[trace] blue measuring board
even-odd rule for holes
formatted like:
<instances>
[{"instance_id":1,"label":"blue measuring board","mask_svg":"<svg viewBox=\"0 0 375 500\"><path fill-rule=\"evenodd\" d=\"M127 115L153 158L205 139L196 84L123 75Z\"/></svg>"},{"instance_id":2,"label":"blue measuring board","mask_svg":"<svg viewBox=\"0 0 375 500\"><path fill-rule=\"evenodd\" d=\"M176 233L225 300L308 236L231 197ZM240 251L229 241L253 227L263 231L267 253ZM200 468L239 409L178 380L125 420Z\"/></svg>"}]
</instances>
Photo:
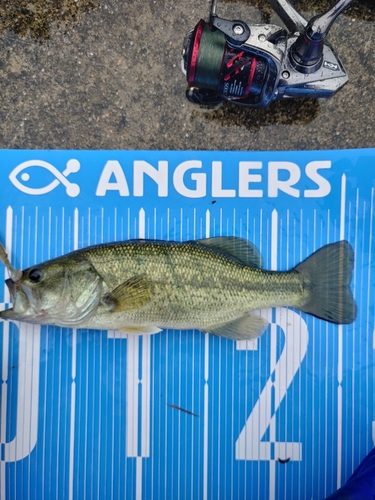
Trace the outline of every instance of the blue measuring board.
<instances>
[{"instance_id":1,"label":"blue measuring board","mask_svg":"<svg viewBox=\"0 0 375 500\"><path fill-rule=\"evenodd\" d=\"M236 342L195 331L164 330L157 334L138 337L115 331L95 331L41 326L15 322L0 322L1 395L0 400L0 500L189 499L200 500L243 499L323 499L342 485L374 445L375 435L374 392L374 302L374 226L375 150L287 152L111 151L0 151L0 236L14 267L21 269L88 245L134 238L148 238L180 241L223 235L238 235L256 244L263 255L265 269L288 270L325 244L347 238L355 250L355 269L352 286L358 307L358 317L352 325L337 326L292 309L280 308L259 311L271 323L264 335L256 341ZM0 285L0 309L11 305L7 286ZM0 273L6 280L7 272L1 264Z\"/></svg>"}]
</instances>

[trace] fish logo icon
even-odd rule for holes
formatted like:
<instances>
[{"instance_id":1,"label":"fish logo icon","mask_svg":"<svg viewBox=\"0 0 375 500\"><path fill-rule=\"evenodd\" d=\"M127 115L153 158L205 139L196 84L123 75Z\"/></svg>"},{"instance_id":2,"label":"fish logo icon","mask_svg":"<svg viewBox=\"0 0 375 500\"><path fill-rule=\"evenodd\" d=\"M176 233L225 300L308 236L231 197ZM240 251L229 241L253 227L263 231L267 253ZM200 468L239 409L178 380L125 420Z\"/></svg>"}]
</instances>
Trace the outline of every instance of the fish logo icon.
<instances>
[{"instance_id":1,"label":"fish logo icon","mask_svg":"<svg viewBox=\"0 0 375 500\"><path fill-rule=\"evenodd\" d=\"M40 195L49 193L60 184L61 184L65 187L67 195L74 198L80 194L80 188L78 184L70 182L67 178L70 174L78 172L80 169L80 162L74 158L67 161L65 170L61 172L54 166L51 164L42 160L32 160L21 163L10 173L9 178L13 185L22 192L32 195ZM31 187L25 184L30 180L30 174L26 170L32 167L39 167L48 171L56 178L53 181L43 187Z\"/></svg>"}]
</instances>

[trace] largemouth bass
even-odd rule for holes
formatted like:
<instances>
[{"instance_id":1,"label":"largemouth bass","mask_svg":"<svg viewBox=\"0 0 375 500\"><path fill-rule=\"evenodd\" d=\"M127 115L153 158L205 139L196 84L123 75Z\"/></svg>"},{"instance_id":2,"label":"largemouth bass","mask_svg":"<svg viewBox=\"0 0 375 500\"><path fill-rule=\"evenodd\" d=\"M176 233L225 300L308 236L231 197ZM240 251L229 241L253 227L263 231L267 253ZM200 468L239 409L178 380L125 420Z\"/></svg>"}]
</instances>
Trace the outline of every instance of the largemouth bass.
<instances>
[{"instance_id":1,"label":"largemouth bass","mask_svg":"<svg viewBox=\"0 0 375 500\"><path fill-rule=\"evenodd\" d=\"M278 306L293 307L327 321L339 324L351 324L356 318L356 306L350 287L354 262L354 251L348 242L340 241L323 247L293 269L285 272L262 270L262 258L256 247L244 239L233 237L218 237L194 241L174 242L151 240L134 240L91 246L45 262L22 271L13 268L1 246L0 258L7 268L10 276L6 281L14 307L0 312L0 318L40 324L79 328L122 330L139 334L156 332L163 328L194 329L237 340L255 338L262 334L268 325L265 319L250 312L256 309Z\"/></svg>"}]
</instances>

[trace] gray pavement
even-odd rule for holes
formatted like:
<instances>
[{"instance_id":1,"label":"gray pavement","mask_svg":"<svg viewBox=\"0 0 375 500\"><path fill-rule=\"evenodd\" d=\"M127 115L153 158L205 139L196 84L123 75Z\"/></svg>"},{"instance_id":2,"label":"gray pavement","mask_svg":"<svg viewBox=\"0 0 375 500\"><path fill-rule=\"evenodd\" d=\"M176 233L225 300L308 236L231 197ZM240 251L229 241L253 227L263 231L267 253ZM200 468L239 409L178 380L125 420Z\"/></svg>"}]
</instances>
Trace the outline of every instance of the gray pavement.
<instances>
[{"instance_id":1,"label":"gray pavement","mask_svg":"<svg viewBox=\"0 0 375 500\"><path fill-rule=\"evenodd\" d=\"M144 0L0 0L0 148L77 149L196 149L263 150L358 148L375 146L375 102L374 98L375 54L375 3L371 0L356 0L331 29L329 39L349 73L349 83L330 100L298 100L276 103L266 110L250 110L227 104L211 111L192 104L185 99L186 80L180 69L180 56L183 39L187 31L202 17L207 19L210 1ZM220 15L253 23L267 21L281 23L270 9L266 0L219 1ZM293 3L307 17L322 11L334 2L319 0L301 0Z\"/></svg>"}]
</instances>

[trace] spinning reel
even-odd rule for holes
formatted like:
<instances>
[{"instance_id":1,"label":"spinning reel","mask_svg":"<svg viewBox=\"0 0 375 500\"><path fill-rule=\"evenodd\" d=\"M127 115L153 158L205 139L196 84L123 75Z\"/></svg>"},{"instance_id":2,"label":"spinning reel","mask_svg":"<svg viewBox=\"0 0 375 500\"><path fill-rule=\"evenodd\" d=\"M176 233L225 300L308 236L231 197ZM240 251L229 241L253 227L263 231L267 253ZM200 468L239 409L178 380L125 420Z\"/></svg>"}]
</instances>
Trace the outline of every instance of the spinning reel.
<instances>
[{"instance_id":1,"label":"spinning reel","mask_svg":"<svg viewBox=\"0 0 375 500\"><path fill-rule=\"evenodd\" d=\"M182 57L182 69L187 78L188 84L186 96L191 102L208 105L229 101L249 107L258 108L266 107L269 103L275 100L300 97L319 98L328 98L337 92L348 80L347 74L339 58L325 40L333 23L342 11L350 4L353 0L339 0L333 7L323 14L314 16L308 23L287 0L268 0L291 34L285 28L272 24L262 25L256 24L250 25L240 20L231 21L219 17L216 13L217 0L213 0L208 23L201 19L193 30L187 34L184 41Z\"/></svg>"}]
</instances>

